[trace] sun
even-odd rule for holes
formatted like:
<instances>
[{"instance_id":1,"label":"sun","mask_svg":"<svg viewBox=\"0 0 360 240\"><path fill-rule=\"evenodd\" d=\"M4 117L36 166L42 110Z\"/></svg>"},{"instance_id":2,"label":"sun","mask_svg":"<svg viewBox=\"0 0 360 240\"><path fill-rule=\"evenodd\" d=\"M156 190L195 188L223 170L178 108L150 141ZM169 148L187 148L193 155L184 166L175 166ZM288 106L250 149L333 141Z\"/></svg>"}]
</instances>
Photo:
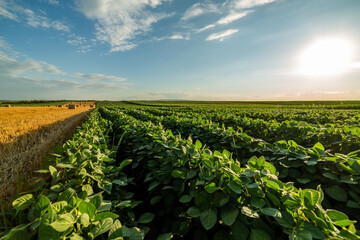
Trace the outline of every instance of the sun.
<instances>
[{"instance_id":1,"label":"sun","mask_svg":"<svg viewBox=\"0 0 360 240\"><path fill-rule=\"evenodd\" d=\"M325 76L338 75L344 73L350 68L353 52L353 47L351 43L347 40L342 38L325 38L323 39L319 39L314 42L304 49L301 53L299 57L299 73L309 76Z\"/></svg>"}]
</instances>

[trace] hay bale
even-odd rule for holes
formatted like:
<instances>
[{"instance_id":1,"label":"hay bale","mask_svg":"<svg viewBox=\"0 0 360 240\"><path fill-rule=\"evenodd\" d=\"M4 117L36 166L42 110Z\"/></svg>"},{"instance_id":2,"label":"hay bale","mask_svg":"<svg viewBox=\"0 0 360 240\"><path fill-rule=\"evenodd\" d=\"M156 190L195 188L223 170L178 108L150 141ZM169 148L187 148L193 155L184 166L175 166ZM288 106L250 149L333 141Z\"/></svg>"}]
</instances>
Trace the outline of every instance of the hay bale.
<instances>
[{"instance_id":1,"label":"hay bale","mask_svg":"<svg viewBox=\"0 0 360 240\"><path fill-rule=\"evenodd\" d=\"M93 105L89 105L91 109L92 107L93 109Z\"/></svg>"},{"instance_id":2,"label":"hay bale","mask_svg":"<svg viewBox=\"0 0 360 240\"><path fill-rule=\"evenodd\" d=\"M76 107L79 107L79 105L76 105Z\"/></svg>"},{"instance_id":3,"label":"hay bale","mask_svg":"<svg viewBox=\"0 0 360 240\"><path fill-rule=\"evenodd\" d=\"M6 104L5 107L11 107L11 105L10 104Z\"/></svg>"},{"instance_id":4,"label":"hay bale","mask_svg":"<svg viewBox=\"0 0 360 240\"><path fill-rule=\"evenodd\" d=\"M68 109L75 109L75 104L69 104L68 107Z\"/></svg>"}]
</instances>

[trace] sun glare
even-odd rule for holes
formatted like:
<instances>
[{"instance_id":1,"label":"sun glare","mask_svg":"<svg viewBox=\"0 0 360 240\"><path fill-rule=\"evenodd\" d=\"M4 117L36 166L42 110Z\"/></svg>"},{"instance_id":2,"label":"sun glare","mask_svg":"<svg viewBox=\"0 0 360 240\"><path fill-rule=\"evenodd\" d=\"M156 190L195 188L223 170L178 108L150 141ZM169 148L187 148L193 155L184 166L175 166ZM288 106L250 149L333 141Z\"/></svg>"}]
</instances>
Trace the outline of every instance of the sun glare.
<instances>
[{"instance_id":1,"label":"sun glare","mask_svg":"<svg viewBox=\"0 0 360 240\"><path fill-rule=\"evenodd\" d=\"M300 55L299 60L299 72L304 75L311 76L322 76L337 75L346 72L349 68L351 64L352 56L353 52L353 48L350 42L345 39L339 38L327 38L325 39L320 39L311 44L306 48L303 51Z\"/></svg>"}]
</instances>

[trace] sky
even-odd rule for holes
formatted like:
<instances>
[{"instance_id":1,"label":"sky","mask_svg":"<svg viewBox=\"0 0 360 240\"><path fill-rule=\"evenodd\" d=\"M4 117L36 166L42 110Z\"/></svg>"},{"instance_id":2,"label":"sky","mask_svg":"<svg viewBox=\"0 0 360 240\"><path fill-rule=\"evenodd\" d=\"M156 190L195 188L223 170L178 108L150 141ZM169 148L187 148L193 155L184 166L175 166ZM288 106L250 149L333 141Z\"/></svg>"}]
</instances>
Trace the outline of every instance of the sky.
<instances>
[{"instance_id":1,"label":"sky","mask_svg":"<svg viewBox=\"0 0 360 240\"><path fill-rule=\"evenodd\" d=\"M275 100L360 100L360 0L207 0L201 1L183 0L0 0L0 100L66 99L125 100L152 100L167 99L252 101Z\"/></svg>"}]
</instances>

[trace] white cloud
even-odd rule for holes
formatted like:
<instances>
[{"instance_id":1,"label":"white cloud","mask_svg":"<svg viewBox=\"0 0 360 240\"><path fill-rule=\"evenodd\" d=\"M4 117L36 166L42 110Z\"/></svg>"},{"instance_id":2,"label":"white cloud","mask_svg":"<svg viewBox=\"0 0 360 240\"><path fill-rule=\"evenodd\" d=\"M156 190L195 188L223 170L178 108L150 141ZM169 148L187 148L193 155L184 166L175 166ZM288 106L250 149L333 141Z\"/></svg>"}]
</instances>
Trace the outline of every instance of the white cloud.
<instances>
[{"instance_id":1,"label":"white cloud","mask_svg":"<svg viewBox=\"0 0 360 240\"><path fill-rule=\"evenodd\" d=\"M118 82L122 82L128 80L125 78L109 75L97 74L90 74L76 73L72 76L80 77L85 79L89 81L99 81Z\"/></svg>"},{"instance_id":2,"label":"white cloud","mask_svg":"<svg viewBox=\"0 0 360 240\"><path fill-rule=\"evenodd\" d=\"M148 10L149 7L154 8L162 4L163 0L109 0L105 1L101 0L75 0L77 10L84 14L88 18L98 21L95 26L97 39L101 42L104 42L110 44L112 52L129 50L136 47L138 44L137 38L142 35L152 30L152 25L161 20L173 16L173 13L168 14L164 13L154 13Z\"/></svg>"},{"instance_id":3,"label":"white cloud","mask_svg":"<svg viewBox=\"0 0 360 240\"><path fill-rule=\"evenodd\" d=\"M278 0L233 0L231 3L232 6L239 9L244 9L251 8L259 6L264 5L277 1Z\"/></svg>"},{"instance_id":4,"label":"white cloud","mask_svg":"<svg viewBox=\"0 0 360 240\"><path fill-rule=\"evenodd\" d=\"M210 24L206 26L197 30L197 32L201 32L215 27L217 25L213 24Z\"/></svg>"},{"instance_id":5,"label":"white cloud","mask_svg":"<svg viewBox=\"0 0 360 240\"><path fill-rule=\"evenodd\" d=\"M201 15L210 13L219 12L218 6L216 4L208 3L196 3L193 5L188 9L186 11L182 17L181 16L181 20L186 21L192 18L193 18L197 17Z\"/></svg>"},{"instance_id":6,"label":"white cloud","mask_svg":"<svg viewBox=\"0 0 360 240\"><path fill-rule=\"evenodd\" d=\"M70 26L63 22L56 20L52 20L49 18L45 16L36 14L31 10L29 9L24 9L23 12L25 13L26 17L27 24L33 27L51 28L56 30L61 31L70 32Z\"/></svg>"},{"instance_id":7,"label":"white cloud","mask_svg":"<svg viewBox=\"0 0 360 240\"><path fill-rule=\"evenodd\" d=\"M17 21L20 21L19 17L14 13L11 6L8 5L10 4L5 1L7 0L0 0L0 16Z\"/></svg>"},{"instance_id":8,"label":"white cloud","mask_svg":"<svg viewBox=\"0 0 360 240\"><path fill-rule=\"evenodd\" d=\"M49 4L56 5L60 5L60 2L57 0L49 0L47 1Z\"/></svg>"},{"instance_id":9,"label":"white cloud","mask_svg":"<svg viewBox=\"0 0 360 240\"><path fill-rule=\"evenodd\" d=\"M242 12L232 12L230 13L226 16L222 18L217 21L217 24L228 24L232 22L240 19L246 16L253 11L244 11Z\"/></svg>"},{"instance_id":10,"label":"white cloud","mask_svg":"<svg viewBox=\"0 0 360 240\"><path fill-rule=\"evenodd\" d=\"M209 35L206 39L208 41L217 40L222 41L227 37L239 31L236 29L229 29L221 32L220 32Z\"/></svg>"}]
</instances>

